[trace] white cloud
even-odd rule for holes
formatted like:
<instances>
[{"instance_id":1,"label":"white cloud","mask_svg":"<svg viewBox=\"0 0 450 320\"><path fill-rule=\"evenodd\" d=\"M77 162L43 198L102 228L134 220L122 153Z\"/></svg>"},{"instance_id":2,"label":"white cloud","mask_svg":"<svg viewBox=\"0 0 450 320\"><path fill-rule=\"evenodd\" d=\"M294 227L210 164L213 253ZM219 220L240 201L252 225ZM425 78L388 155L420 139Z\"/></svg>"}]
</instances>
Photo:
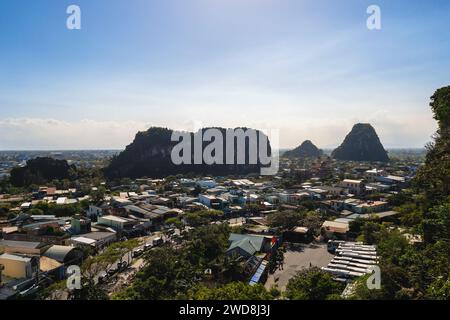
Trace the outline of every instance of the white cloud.
<instances>
[{"instance_id":1,"label":"white cloud","mask_svg":"<svg viewBox=\"0 0 450 320\"><path fill-rule=\"evenodd\" d=\"M175 121L167 127L184 130L193 131L201 127L218 125L226 127L245 126L263 130L270 129L280 129L280 147L295 147L304 140L309 139L321 148L328 148L338 146L356 122L369 122L374 126L383 144L387 147L421 147L428 141L435 128L435 122L431 119L425 118L421 115L405 115L401 120L390 116L387 112L380 111L365 117L333 118L303 118L292 121L282 121L278 119L271 121L262 121L254 120L250 117L244 117L222 124L206 123L187 119L179 122ZM70 149L121 149L132 142L136 133L157 124L144 121L102 121L85 119L78 121L64 121L55 119L33 118L7 118L0 121L0 149L7 150L22 150L45 149L49 150Z\"/></svg>"}]
</instances>

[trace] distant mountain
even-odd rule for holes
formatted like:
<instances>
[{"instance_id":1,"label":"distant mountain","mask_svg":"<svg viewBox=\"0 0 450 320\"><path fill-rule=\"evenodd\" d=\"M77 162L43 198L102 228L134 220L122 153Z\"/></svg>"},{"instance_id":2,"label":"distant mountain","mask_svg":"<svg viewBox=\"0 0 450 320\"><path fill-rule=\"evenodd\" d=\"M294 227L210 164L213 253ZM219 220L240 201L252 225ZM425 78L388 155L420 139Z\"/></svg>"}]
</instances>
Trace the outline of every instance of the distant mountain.
<instances>
[{"instance_id":1,"label":"distant mountain","mask_svg":"<svg viewBox=\"0 0 450 320\"><path fill-rule=\"evenodd\" d=\"M323 151L317 148L310 140L305 140L301 145L294 149L286 152L282 155L285 157L292 158L315 158L319 157L323 155Z\"/></svg>"},{"instance_id":2,"label":"distant mountain","mask_svg":"<svg viewBox=\"0 0 450 320\"><path fill-rule=\"evenodd\" d=\"M245 149L245 164L217 164L208 165L203 162L200 164L187 164L175 165L172 161L171 157L172 149L179 143L171 141L171 136L174 131L170 129L157 127L153 127L146 131L137 133L133 142L127 146L125 150L113 158L109 166L104 169L105 176L110 179L122 178L126 177L131 178L147 177L158 178L165 177L169 175L185 174L208 175L243 175L253 173L260 173L261 165L258 159L258 164L249 164L249 149L247 143ZM223 163L226 163L226 141L223 141ZM189 133L192 144L192 151L194 148L194 133ZM203 142L202 151L208 146L211 142ZM222 128L213 128L220 130L224 138L226 129ZM235 143L234 152L236 162L236 155L237 143ZM191 151L191 163L193 163L194 156ZM270 144L269 142L267 148L270 155ZM202 133L209 128L203 128ZM245 130L247 128L239 128Z\"/></svg>"},{"instance_id":3,"label":"distant mountain","mask_svg":"<svg viewBox=\"0 0 450 320\"><path fill-rule=\"evenodd\" d=\"M332 157L339 160L366 161L371 161L388 162L389 158L387 153L380 141L375 129L369 124L364 124L360 123L353 126L351 131L346 137L343 143L336 149L332 153Z\"/></svg>"},{"instance_id":4,"label":"distant mountain","mask_svg":"<svg viewBox=\"0 0 450 320\"><path fill-rule=\"evenodd\" d=\"M76 167L68 164L67 160L59 160L48 157L39 157L28 161L25 167L17 167L12 170L10 176L10 182L17 187L25 187L34 184L38 185L47 183L53 180L74 179L76 175Z\"/></svg>"}]
</instances>

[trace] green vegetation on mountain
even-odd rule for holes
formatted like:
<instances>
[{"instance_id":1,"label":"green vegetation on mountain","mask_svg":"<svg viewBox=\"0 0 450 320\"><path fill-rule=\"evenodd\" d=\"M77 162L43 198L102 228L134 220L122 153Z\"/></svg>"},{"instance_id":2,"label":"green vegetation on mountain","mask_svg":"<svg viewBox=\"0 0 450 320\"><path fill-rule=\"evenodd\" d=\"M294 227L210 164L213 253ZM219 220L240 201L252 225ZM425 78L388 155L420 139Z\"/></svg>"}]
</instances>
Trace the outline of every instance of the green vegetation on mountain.
<instances>
[{"instance_id":1,"label":"green vegetation on mountain","mask_svg":"<svg viewBox=\"0 0 450 320\"><path fill-rule=\"evenodd\" d=\"M403 232L388 225L371 222L362 222L358 227L364 240L377 244L381 260L380 264L382 281L381 290L368 290L362 278L358 283L353 298L360 299L437 299L448 300L450 296L450 196L449 192L450 170L450 86L437 90L431 98L431 106L439 126L433 142L429 144L425 165L421 167L414 181L417 196L413 198L405 194L402 198L397 209L401 214L400 221L402 227L410 234L421 236L422 241L417 243L410 242ZM355 223L350 228L356 228Z\"/></svg>"},{"instance_id":2,"label":"green vegetation on mountain","mask_svg":"<svg viewBox=\"0 0 450 320\"><path fill-rule=\"evenodd\" d=\"M294 149L289 151L286 151L283 155L284 157L291 158L315 158L319 157L323 155L323 151L317 148L310 140L305 140L301 145Z\"/></svg>"},{"instance_id":3,"label":"green vegetation on mountain","mask_svg":"<svg viewBox=\"0 0 450 320\"><path fill-rule=\"evenodd\" d=\"M415 181L415 184L418 189L424 191L429 205L440 204L448 198L450 191L450 85L437 90L431 98L430 105L434 113L434 117L438 123L438 129L434 137L434 141L427 145L428 152L426 157L425 164L419 171Z\"/></svg>"},{"instance_id":4,"label":"green vegetation on mountain","mask_svg":"<svg viewBox=\"0 0 450 320\"><path fill-rule=\"evenodd\" d=\"M40 157L27 161L26 166L14 168L11 172L10 181L13 186L18 187L26 187L32 185L40 185L45 184L54 180L63 180L67 179L70 180L76 178L76 169L74 165L69 165L67 161L63 160L59 160L47 157Z\"/></svg>"},{"instance_id":5,"label":"green vegetation on mountain","mask_svg":"<svg viewBox=\"0 0 450 320\"><path fill-rule=\"evenodd\" d=\"M388 162L389 160L388 154L381 143L379 138L374 128L369 124L360 123L353 126L351 131L346 137L343 143L336 149L332 153L332 157L339 160L358 161L371 161Z\"/></svg>"},{"instance_id":6,"label":"green vegetation on mountain","mask_svg":"<svg viewBox=\"0 0 450 320\"><path fill-rule=\"evenodd\" d=\"M250 149L248 139L245 146L245 164L237 164L237 139L235 139L234 146L234 164L226 164L227 150L226 129L220 128L213 128L218 130L222 133L223 141L223 155L222 164L216 164L208 165L203 162L202 164L194 164L194 156L193 152L195 144L194 134L190 132L191 146L191 164L185 164L177 165L172 162L171 157L172 149L179 143L176 141L171 141L173 130L163 128L153 127L144 132L139 132L132 143L126 147L125 151L114 157L109 165L104 171L106 177L110 179L115 179L127 177L130 178L153 177L158 178L179 174L225 175L259 173L261 166L260 162L257 164L249 164L249 153ZM211 142L202 142L202 154ZM241 129L245 131L247 128L238 128L234 130ZM257 134L257 143L259 146L259 138ZM267 148L270 153L270 143ZM209 128L202 129L203 133Z\"/></svg>"}]
</instances>

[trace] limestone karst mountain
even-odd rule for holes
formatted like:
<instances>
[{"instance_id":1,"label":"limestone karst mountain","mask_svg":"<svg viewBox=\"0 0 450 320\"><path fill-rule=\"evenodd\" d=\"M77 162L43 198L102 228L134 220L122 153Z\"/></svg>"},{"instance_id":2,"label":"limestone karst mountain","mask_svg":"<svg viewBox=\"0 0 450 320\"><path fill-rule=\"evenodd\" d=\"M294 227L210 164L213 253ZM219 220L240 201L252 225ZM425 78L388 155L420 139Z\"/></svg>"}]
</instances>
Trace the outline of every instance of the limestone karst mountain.
<instances>
[{"instance_id":1,"label":"limestone karst mountain","mask_svg":"<svg viewBox=\"0 0 450 320\"><path fill-rule=\"evenodd\" d=\"M249 159L249 142L245 146L245 163L241 164L236 161L232 164L226 164L226 140L223 144L223 164L194 164L194 160L189 164L184 164L177 165L172 162L171 157L172 148L178 143L170 140L174 131L166 128L153 127L144 132L138 132L133 142L122 152L117 156L113 158L110 164L104 170L105 176L110 179L122 178L126 177L129 178L152 177L157 178L180 174L211 175L217 175L221 176L259 173L262 166L258 158L257 164L250 163ZM225 138L227 129L221 128L213 128L219 130ZM235 141L234 148L234 154L235 160L237 155L237 141ZM194 147L194 133L188 133ZM210 142L203 142L202 152ZM267 150L270 155L270 142L268 142ZM237 128L231 130L247 130L247 128ZM255 130L257 134L259 147L259 140L260 132ZM193 152L189 157L194 158ZM202 132L210 128L203 128Z\"/></svg>"},{"instance_id":2,"label":"limestone karst mountain","mask_svg":"<svg viewBox=\"0 0 450 320\"><path fill-rule=\"evenodd\" d=\"M323 153L323 151L317 148L310 140L305 140L301 145L294 149L286 152L282 155L285 157L292 158L315 158L320 157Z\"/></svg>"},{"instance_id":3,"label":"limestone karst mountain","mask_svg":"<svg viewBox=\"0 0 450 320\"><path fill-rule=\"evenodd\" d=\"M371 161L388 162L389 160L388 154L381 143L379 138L374 128L369 124L360 123L355 125L340 146L332 152L332 157L339 160L364 161Z\"/></svg>"}]
</instances>

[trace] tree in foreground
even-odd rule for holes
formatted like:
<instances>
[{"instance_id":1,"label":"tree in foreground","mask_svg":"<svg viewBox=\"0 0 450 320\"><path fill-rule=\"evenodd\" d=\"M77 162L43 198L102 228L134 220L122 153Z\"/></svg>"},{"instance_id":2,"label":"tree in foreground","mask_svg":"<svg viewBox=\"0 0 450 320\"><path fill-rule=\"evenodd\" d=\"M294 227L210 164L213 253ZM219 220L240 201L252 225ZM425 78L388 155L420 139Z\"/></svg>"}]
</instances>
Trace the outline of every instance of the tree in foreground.
<instances>
[{"instance_id":1,"label":"tree in foreground","mask_svg":"<svg viewBox=\"0 0 450 320\"><path fill-rule=\"evenodd\" d=\"M215 288L209 288L205 286L199 286L190 291L187 298L194 300L272 300L274 297L261 285L257 285L251 286L245 283L241 282L232 282L221 287Z\"/></svg>"},{"instance_id":2,"label":"tree in foreground","mask_svg":"<svg viewBox=\"0 0 450 320\"><path fill-rule=\"evenodd\" d=\"M326 300L337 299L343 290L343 285L333 280L332 276L328 273L316 267L311 268L300 271L296 276L290 279L285 294L286 298L293 300Z\"/></svg>"}]
</instances>

